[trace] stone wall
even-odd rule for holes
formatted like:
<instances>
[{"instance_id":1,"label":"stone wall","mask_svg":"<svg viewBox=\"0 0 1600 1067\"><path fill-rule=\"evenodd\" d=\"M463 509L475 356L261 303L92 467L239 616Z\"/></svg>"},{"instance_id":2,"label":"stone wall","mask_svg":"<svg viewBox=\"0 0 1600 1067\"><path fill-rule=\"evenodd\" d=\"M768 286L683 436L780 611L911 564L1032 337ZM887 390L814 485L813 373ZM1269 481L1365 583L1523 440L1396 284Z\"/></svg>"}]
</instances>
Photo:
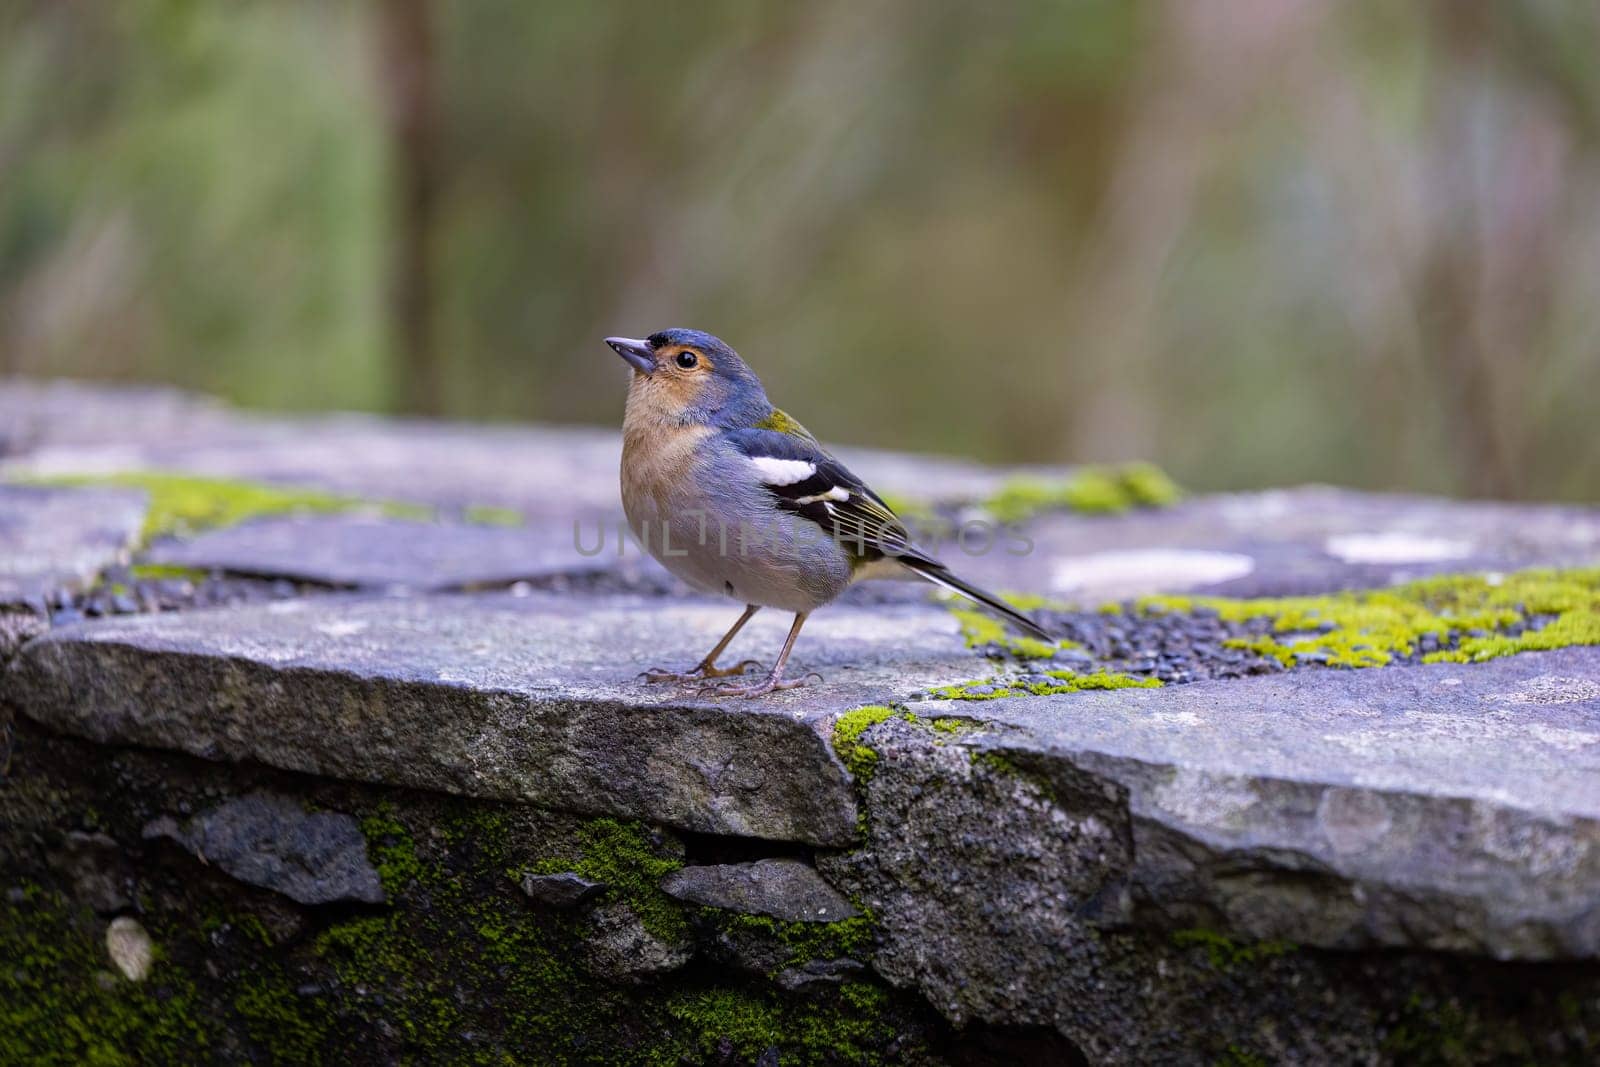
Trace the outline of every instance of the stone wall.
<instances>
[{"instance_id":1,"label":"stone wall","mask_svg":"<svg viewBox=\"0 0 1600 1067\"><path fill-rule=\"evenodd\" d=\"M1006 472L864 451L845 458L935 537L981 515L1004 515L1029 552L942 553L976 580L1020 593L1069 643L1030 645L909 585L862 586L809 623L796 656L820 682L748 703L638 682L639 670L693 661L738 611L690 596L638 553L585 555L572 525L616 521L612 433L244 416L187 396L16 385L0 388L0 474L0 700L0 1062L993 1063L1590 1062L1600 1018L1600 571L1600 512L1376 496L1317 488L1172 501L1147 470ZM788 622L762 613L733 652L771 656Z\"/></svg>"}]
</instances>

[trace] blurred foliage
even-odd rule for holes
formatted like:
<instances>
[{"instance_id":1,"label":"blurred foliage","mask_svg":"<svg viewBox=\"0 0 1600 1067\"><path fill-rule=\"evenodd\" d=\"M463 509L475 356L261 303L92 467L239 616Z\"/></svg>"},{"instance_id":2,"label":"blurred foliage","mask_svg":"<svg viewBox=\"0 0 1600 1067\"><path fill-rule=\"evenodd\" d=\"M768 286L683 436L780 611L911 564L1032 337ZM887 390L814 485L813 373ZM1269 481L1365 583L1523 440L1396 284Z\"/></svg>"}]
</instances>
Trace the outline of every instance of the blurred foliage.
<instances>
[{"instance_id":1,"label":"blurred foliage","mask_svg":"<svg viewBox=\"0 0 1600 1067\"><path fill-rule=\"evenodd\" d=\"M671 5L481 1L432 5L437 101L428 348L445 384L432 407L455 416L615 421L625 373L597 338L687 324L722 334L753 362L776 398L826 439L1037 461L1155 459L1193 488L1326 480L1366 486L1591 499L1600 495L1600 122L1600 9L1590 1L1233 0L1225 4L1115 0L700 2ZM386 115L382 0L0 0L0 370L166 380L267 407L391 409L405 392L390 299L397 240L397 154Z\"/></svg>"}]
</instances>

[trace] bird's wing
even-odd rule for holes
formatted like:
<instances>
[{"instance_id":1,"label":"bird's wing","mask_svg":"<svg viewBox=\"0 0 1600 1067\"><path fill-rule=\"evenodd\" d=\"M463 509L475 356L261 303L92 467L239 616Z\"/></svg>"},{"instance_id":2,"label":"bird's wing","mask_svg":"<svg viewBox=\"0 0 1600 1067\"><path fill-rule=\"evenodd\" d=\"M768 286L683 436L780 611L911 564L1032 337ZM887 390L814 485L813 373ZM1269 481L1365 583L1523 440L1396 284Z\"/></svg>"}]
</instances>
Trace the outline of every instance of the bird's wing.
<instances>
[{"instance_id":1,"label":"bird's wing","mask_svg":"<svg viewBox=\"0 0 1600 1067\"><path fill-rule=\"evenodd\" d=\"M728 432L729 440L751 465L753 474L768 488L778 506L817 523L845 549L865 561L889 555L910 562L938 565L911 542L908 529L887 504L841 463L822 449L808 433L801 435L765 429L741 429Z\"/></svg>"}]
</instances>

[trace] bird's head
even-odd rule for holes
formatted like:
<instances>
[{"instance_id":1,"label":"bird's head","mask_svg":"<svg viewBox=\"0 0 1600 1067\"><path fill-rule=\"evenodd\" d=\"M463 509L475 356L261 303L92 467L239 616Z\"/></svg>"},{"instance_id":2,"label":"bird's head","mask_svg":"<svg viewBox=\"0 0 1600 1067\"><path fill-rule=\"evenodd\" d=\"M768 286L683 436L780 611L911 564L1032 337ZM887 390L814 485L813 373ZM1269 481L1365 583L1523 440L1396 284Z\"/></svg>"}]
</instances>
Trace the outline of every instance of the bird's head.
<instances>
[{"instance_id":1,"label":"bird's head","mask_svg":"<svg viewBox=\"0 0 1600 1067\"><path fill-rule=\"evenodd\" d=\"M644 339L608 337L605 342L634 369L628 398L629 418L646 415L665 421L687 424L738 425L763 418L771 409L759 380L732 348L713 335L697 330L674 328L655 333Z\"/></svg>"}]
</instances>

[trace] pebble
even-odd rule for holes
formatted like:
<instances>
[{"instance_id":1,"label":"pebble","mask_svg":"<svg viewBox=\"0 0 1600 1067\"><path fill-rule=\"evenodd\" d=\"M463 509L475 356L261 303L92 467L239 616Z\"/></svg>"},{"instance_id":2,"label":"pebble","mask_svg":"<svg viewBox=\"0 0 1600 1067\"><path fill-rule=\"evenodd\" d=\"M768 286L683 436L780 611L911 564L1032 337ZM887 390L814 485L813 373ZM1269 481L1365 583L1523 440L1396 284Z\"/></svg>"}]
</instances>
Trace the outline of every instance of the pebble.
<instances>
[{"instance_id":1,"label":"pebble","mask_svg":"<svg viewBox=\"0 0 1600 1067\"><path fill-rule=\"evenodd\" d=\"M125 978L134 982L143 981L148 975L154 961L154 945L148 933L136 919L126 916L115 918L108 926L105 937L107 951L112 961Z\"/></svg>"}]
</instances>

